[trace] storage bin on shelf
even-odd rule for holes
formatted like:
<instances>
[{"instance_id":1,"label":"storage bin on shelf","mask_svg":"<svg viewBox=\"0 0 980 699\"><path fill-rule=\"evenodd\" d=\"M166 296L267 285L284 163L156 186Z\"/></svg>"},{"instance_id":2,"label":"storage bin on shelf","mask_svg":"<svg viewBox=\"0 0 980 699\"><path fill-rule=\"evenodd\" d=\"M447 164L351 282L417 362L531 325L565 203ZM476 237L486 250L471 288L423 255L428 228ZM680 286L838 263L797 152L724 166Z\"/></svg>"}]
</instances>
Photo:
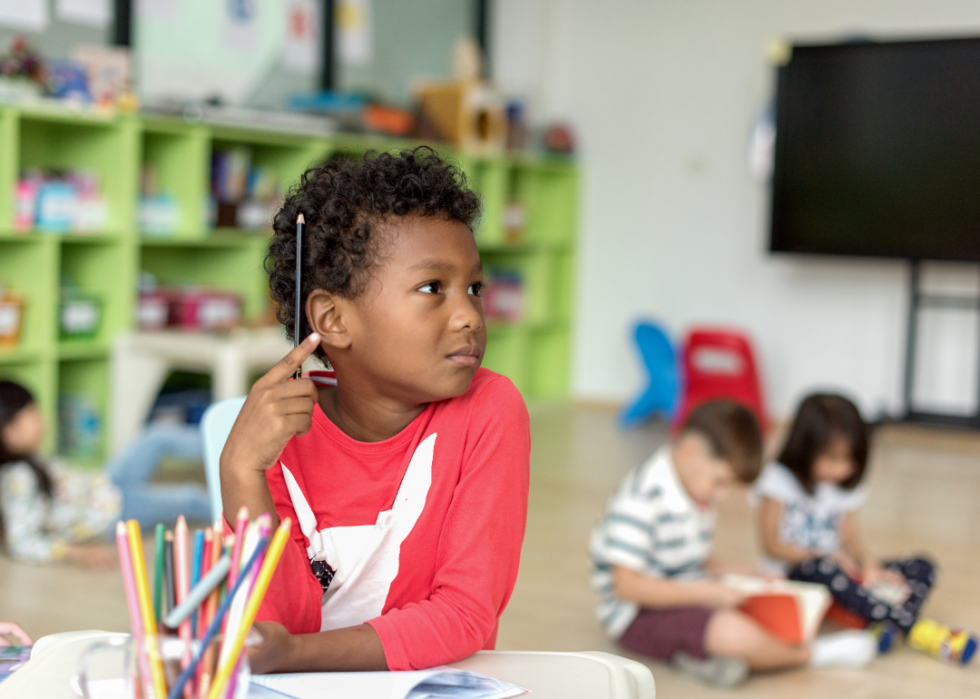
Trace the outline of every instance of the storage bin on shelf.
<instances>
[{"instance_id":1,"label":"storage bin on shelf","mask_svg":"<svg viewBox=\"0 0 980 699\"><path fill-rule=\"evenodd\" d=\"M102 301L98 296L85 292L73 290L63 292L59 308L59 332L62 340L90 340L95 338L98 333L102 316Z\"/></svg>"},{"instance_id":2,"label":"storage bin on shelf","mask_svg":"<svg viewBox=\"0 0 980 699\"><path fill-rule=\"evenodd\" d=\"M5 294L0 287L0 347L12 347L17 345L19 341L24 309L24 302L17 296L10 294Z\"/></svg>"}]
</instances>

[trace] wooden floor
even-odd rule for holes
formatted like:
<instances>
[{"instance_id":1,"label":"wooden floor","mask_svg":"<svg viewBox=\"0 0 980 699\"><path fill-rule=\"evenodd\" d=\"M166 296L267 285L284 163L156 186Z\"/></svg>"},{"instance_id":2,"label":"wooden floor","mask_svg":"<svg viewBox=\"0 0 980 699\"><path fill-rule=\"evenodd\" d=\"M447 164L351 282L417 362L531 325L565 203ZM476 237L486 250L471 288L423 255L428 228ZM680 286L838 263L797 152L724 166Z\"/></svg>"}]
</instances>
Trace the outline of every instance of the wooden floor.
<instances>
[{"instance_id":1,"label":"wooden floor","mask_svg":"<svg viewBox=\"0 0 980 699\"><path fill-rule=\"evenodd\" d=\"M616 429L612 411L596 408L557 406L532 409L533 454L530 508L520 576L509 607L501 621L499 649L550 650L601 650L626 654L605 638L592 613L594 599L588 583L587 535L620 477L665 440L665 430L657 425L622 434ZM862 514L865 537L872 550L884 556L928 550L940 563L944 573L924 613L943 621L980 631L980 435L905 427L886 427L876 435L871 471L871 497ZM967 668L950 667L903 647L861 671L801 670L754 677L736 692L721 692L704 687L660 663L650 662L661 698L731 696L857 699L955 698L980 696L980 661ZM127 623L121 580L117 574L97 574L65 566L28 566L0 557L0 619L17 620L36 636L59 631L89 628L125 631ZM715 546L719 555L750 562L756 554L752 512L741 494L722 505Z\"/></svg>"}]
</instances>

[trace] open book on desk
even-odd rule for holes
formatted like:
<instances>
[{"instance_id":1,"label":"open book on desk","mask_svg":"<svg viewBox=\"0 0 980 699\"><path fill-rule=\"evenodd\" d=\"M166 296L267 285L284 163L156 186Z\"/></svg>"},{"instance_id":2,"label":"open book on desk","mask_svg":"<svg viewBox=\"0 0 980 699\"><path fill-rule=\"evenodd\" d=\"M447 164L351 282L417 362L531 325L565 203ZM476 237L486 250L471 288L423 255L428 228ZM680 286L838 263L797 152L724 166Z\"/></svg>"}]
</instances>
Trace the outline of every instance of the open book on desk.
<instances>
[{"instance_id":1,"label":"open book on desk","mask_svg":"<svg viewBox=\"0 0 980 699\"><path fill-rule=\"evenodd\" d=\"M721 580L723 585L747 594L747 599L738 609L756 620L762 627L784 642L794 644L809 642L815 635L831 603L831 596L825 585L787 580L769 580L757 577L738 575L724 575Z\"/></svg>"},{"instance_id":2,"label":"open book on desk","mask_svg":"<svg viewBox=\"0 0 980 699\"><path fill-rule=\"evenodd\" d=\"M525 689L482 675L444 666L422 671L387 672L300 673L260 675L252 676L248 699L322 699L326 697L355 697L359 699L437 699L445 697L464 699L507 699L527 693Z\"/></svg>"}]
</instances>

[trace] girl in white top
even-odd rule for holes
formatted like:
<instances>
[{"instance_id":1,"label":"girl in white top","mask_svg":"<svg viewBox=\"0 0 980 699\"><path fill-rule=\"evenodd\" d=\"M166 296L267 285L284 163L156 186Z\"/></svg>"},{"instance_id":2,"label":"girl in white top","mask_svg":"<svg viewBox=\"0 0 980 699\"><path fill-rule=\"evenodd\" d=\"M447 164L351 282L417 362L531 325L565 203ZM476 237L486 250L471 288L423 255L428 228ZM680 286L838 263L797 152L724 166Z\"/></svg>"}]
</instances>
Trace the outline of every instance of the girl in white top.
<instances>
[{"instance_id":1,"label":"girl in white top","mask_svg":"<svg viewBox=\"0 0 980 699\"><path fill-rule=\"evenodd\" d=\"M919 617L919 611L938 574L933 563L923 557L881 562L863 546L857 531L856 514L867 494L862 484L868 457L868 429L854 404L840 395L814 394L804 399L799 408L778 462L765 467L753 490L758 501L766 568L797 580L826 584L837 603L854 621L882 631L882 651L888 648L896 630L907 636L909 644L953 662L966 663L976 648L976 637L961 631L955 631Z\"/></svg>"}]
</instances>

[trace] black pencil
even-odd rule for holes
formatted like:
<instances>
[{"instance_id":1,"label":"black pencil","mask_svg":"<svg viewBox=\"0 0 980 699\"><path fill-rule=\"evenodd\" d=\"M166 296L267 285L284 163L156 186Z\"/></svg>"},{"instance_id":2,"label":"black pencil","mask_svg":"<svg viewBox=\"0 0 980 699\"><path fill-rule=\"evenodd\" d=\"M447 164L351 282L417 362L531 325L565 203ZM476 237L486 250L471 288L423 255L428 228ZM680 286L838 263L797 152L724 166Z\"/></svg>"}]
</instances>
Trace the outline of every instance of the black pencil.
<instances>
[{"instance_id":1,"label":"black pencil","mask_svg":"<svg viewBox=\"0 0 980 699\"><path fill-rule=\"evenodd\" d=\"M294 347L298 345L301 341L300 334L301 303L302 265L302 241L305 219L302 213L297 216L296 227L296 263L295 286L295 307L294 330ZM294 373L294 378L298 379L301 374L299 369Z\"/></svg>"}]
</instances>

